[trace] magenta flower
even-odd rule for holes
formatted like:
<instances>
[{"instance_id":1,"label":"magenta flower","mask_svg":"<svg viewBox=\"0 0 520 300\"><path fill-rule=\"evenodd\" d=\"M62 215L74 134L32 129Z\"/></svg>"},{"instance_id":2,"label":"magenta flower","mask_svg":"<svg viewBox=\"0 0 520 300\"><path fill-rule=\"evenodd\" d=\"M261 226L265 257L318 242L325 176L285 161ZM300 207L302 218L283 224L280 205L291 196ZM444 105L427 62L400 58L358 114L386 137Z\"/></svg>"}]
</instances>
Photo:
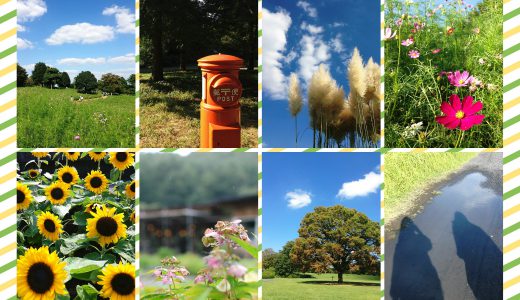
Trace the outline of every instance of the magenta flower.
<instances>
[{"instance_id":1,"label":"magenta flower","mask_svg":"<svg viewBox=\"0 0 520 300\"><path fill-rule=\"evenodd\" d=\"M80 140L80 135L77 135L73 138L76 140Z\"/></svg>"},{"instance_id":2,"label":"magenta flower","mask_svg":"<svg viewBox=\"0 0 520 300\"><path fill-rule=\"evenodd\" d=\"M384 36L383 35L384 40L388 40L392 39L396 36L396 32L395 30L392 34L392 29L390 28L386 28Z\"/></svg>"},{"instance_id":3,"label":"magenta flower","mask_svg":"<svg viewBox=\"0 0 520 300\"><path fill-rule=\"evenodd\" d=\"M242 278L245 274L247 272L247 268L242 265L238 263L234 263L228 268L227 273L230 275L236 278Z\"/></svg>"},{"instance_id":4,"label":"magenta flower","mask_svg":"<svg viewBox=\"0 0 520 300\"><path fill-rule=\"evenodd\" d=\"M451 84L456 87L462 87L472 83L473 80L473 76L470 76L469 72L465 71L461 73L460 71L455 71L454 73L450 74L447 75L448 79L450 83Z\"/></svg>"},{"instance_id":5,"label":"magenta flower","mask_svg":"<svg viewBox=\"0 0 520 300\"><path fill-rule=\"evenodd\" d=\"M420 57L420 52L416 50L410 50L408 54L409 57L413 59L416 59Z\"/></svg>"},{"instance_id":6,"label":"magenta flower","mask_svg":"<svg viewBox=\"0 0 520 300\"><path fill-rule=\"evenodd\" d=\"M441 48L437 48L437 49L432 50L432 54L437 54L441 52Z\"/></svg>"},{"instance_id":7,"label":"magenta flower","mask_svg":"<svg viewBox=\"0 0 520 300\"><path fill-rule=\"evenodd\" d=\"M440 107L441 111L445 114L442 116L437 116L435 121L449 129L455 129L460 126L460 130L464 131L469 129L475 125L481 124L485 116L476 113L483 109L483 103L479 101L473 102L473 97L469 96L465 97L462 104L458 95L454 94L450 96L450 102L443 102Z\"/></svg>"},{"instance_id":8,"label":"magenta flower","mask_svg":"<svg viewBox=\"0 0 520 300\"><path fill-rule=\"evenodd\" d=\"M413 37L409 38L405 40L402 41L401 44L402 45L407 47L413 44L414 43L414 39L412 38Z\"/></svg>"}]
</instances>

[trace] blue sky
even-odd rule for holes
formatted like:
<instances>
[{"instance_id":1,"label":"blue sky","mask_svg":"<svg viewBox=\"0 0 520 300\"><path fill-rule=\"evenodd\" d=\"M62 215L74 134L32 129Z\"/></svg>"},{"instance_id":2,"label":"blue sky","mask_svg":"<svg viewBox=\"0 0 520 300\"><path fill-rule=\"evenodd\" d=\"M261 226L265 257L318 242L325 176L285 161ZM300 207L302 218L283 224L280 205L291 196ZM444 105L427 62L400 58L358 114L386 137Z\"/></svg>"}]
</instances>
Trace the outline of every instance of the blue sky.
<instances>
[{"instance_id":1,"label":"blue sky","mask_svg":"<svg viewBox=\"0 0 520 300\"><path fill-rule=\"evenodd\" d=\"M315 206L331 206L339 204L362 212L375 221L380 222L380 184L382 180L379 169L381 156L377 153L264 153L263 158L263 249L272 248L277 251L281 249L286 242L299 237L297 232L301 220L306 213L312 212Z\"/></svg>"},{"instance_id":2,"label":"blue sky","mask_svg":"<svg viewBox=\"0 0 520 300\"><path fill-rule=\"evenodd\" d=\"M102 74L110 72L126 77L135 72L135 30L134 1L130 0L119 0L103 1L99 0L83 1L18 0L18 61L31 74L34 64L40 61L57 68L61 71L67 71L72 80L80 71L91 71L99 79Z\"/></svg>"},{"instance_id":3,"label":"blue sky","mask_svg":"<svg viewBox=\"0 0 520 300\"><path fill-rule=\"evenodd\" d=\"M264 0L263 27L263 135L264 147L294 147L294 120L289 113L286 93L289 75L293 72L298 74L304 97L306 96L306 83L321 63L327 65L333 77L348 95L348 84L346 70L346 64L354 48L358 48L366 63L369 57L380 63L380 1L352 0L292 1ZM312 147L312 131L309 125L308 109L304 107L298 116L299 133L303 134L299 141L299 147Z\"/></svg>"}]
</instances>

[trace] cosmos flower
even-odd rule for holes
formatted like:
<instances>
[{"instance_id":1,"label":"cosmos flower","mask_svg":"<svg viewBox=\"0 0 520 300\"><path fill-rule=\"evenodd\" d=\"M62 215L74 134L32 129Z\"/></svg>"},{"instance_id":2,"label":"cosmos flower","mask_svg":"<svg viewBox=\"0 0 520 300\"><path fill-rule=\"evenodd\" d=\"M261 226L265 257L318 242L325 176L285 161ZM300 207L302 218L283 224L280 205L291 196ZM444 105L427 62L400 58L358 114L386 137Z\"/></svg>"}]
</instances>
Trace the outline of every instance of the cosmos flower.
<instances>
[{"instance_id":1,"label":"cosmos flower","mask_svg":"<svg viewBox=\"0 0 520 300\"><path fill-rule=\"evenodd\" d=\"M392 34L392 29L390 28L386 28L384 36L384 40L388 40L392 39L396 36L396 32L395 30Z\"/></svg>"},{"instance_id":2,"label":"cosmos flower","mask_svg":"<svg viewBox=\"0 0 520 300\"><path fill-rule=\"evenodd\" d=\"M414 39L411 37L407 39L402 41L401 44L402 45L407 47L413 44L414 43Z\"/></svg>"},{"instance_id":3,"label":"cosmos flower","mask_svg":"<svg viewBox=\"0 0 520 300\"><path fill-rule=\"evenodd\" d=\"M456 87L460 87L467 86L472 83L473 79L473 75L471 77L468 71L463 71L462 73L459 71L455 71L455 72L451 74L447 74L448 79L450 83L451 84Z\"/></svg>"},{"instance_id":4,"label":"cosmos flower","mask_svg":"<svg viewBox=\"0 0 520 300\"><path fill-rule=\"evenodd\" d=\"M408 54L410 58L415 59L419 58L420 56L420 52L417 50L410 50Z\"/></svg>"},{"instance_id":5,"label":"cosmos flower","mask_svg":"<svg viewBox=\"0 0 520 300\"><path fill-rule=\"evenodd\" d=\"M483 103L479 101L473 102L473 96L466 96L462 102L462 104L458 95L452 94L449 102L443 102L440 107L441 111L445 114L442 116L437 116L435 121L449 129L455 129L459 126L462 131L468 130L475 125L481 124L485 116L476 113L483 109Z\"/></svg>"},{"instance_id":6,"label":"cosmos flower","mask_svg":"<svg viewBox=\"0 0 520 300\"><path fill-rule=\"evenodd\" d=\"M433 49L432 52L432 54L436 54L440 53L442 49L440 48L436 48L438 49Z\"/></svg>"}]
</instances>

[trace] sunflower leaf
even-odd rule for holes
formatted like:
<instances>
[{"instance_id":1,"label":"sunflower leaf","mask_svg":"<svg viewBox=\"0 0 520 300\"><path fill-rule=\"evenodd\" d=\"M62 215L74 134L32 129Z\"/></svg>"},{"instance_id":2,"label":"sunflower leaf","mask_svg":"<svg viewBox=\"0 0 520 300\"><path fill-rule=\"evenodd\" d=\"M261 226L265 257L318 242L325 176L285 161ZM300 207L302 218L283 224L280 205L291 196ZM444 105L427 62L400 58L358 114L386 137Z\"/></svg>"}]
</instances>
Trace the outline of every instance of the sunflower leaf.
<instances>
[{"instance_id":1,"label":"sunflower leaf","mask_svg":"<svg viewBox=\"0 0 520 300\"><path fill-rule=\"evenodd\" d=\"M76 286L76 290L79 298L83 300L96 300L99 292L93 286L89 284L90 285L86 285Z\"/></svg>"},{"instance_id":2,"label":"sunflower leaf","mask_svg":"<svg viewBox=\"0 0 520 300\"><path fill-rule=\"evenodd\" d=\"M62 220L65 216L69 211L71 207L70 203L65 205L53 205L52 210L55 214L56 213Z\"/></svg>"},{"instance_id":3,"label":"sunflower leaf","mask_svg":"<svg viewBox=\"0 0 520 300\"><path fill-rule=\"evenodd\" d=\"M107 261L105 260L100 261L87 259L78 257L69 257L64 260L67 264L65 268L71 275L71 276L76 277L73 275L88 273L100 269L105 265Z\"/></svg>"}]
</instances>

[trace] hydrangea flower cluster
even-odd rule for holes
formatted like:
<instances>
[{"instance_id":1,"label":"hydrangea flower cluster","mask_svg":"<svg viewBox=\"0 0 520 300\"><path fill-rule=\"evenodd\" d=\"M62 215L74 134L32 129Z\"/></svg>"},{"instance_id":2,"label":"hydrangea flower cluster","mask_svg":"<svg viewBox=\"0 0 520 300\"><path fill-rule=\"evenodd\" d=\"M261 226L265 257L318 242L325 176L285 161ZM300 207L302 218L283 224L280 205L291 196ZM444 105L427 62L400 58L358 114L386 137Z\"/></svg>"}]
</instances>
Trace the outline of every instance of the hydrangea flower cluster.
<instances>
[{"instance_id":1,"label":"hydrangea flower cluster","mask_svg":"<svg viewBox=\"0 0 520 300\"><path fill-rule=\"evenodd\" d=\"M218 221L214 228L208 228L205 232L202 241L205 247L222 247L226 245L234 249L238 248L238 245L232 241L230 237L234 236L246 242L250 241L247 231L241 223L241 220L237 220L232 222L226 221Z\"/></svg>"},{"instance_id":2,"label":"hydrangea flower cluster","mask_svg":"<svg viewBox=\"0 0 520 300\"><path fill-rule=\"evenodd\" d=\"M184 282L187 275L189 275L189 271L183 266L181 266L179 260L174 256L161 260L161 266L156 268L153 273L157 280L161 281L165 285L173 285L177 282Z\"/></svg>"}]
</instances>

